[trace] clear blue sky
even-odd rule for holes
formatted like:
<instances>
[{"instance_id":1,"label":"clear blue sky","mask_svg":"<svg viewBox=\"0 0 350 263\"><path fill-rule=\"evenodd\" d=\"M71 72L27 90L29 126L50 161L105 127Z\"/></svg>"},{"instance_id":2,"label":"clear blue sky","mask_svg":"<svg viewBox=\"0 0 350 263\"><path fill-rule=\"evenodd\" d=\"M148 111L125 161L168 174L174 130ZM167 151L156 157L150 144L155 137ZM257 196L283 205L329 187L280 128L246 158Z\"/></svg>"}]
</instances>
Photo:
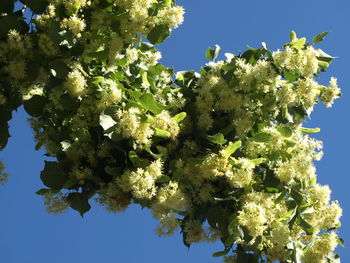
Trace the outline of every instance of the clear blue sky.
<instances>
[{"instance_id":1,"label":"clear blue sky","mask_svg":"<svg viewBox=\"0 0 350 263\"><path fill-rule=\"evenodd\" d=\"M316 137L324 141L324 159L317 163L318 179L321 184L329 184L333 191L332 199L339 200L344 210L340 235L345 239L346 247L338 250L342 257L342 262L350 262L350 237L349 224L350 220L349 177L348 159L350 146L349 134L350 126L348 119L350 111L349 97L350 39L350 1L346 0L327 1L323 0L266 1L212 0L182 0L177 2L186 8L185 22L160 48L163 54L162 62L168 66L174 66L176 70L197 70L207 62L204 55L206 48L218 44L222 46L224 52L237 53L244 50L246 45L258 47L263 40L272 49L280 48L289 39L289 31L293 29L300 35L310 39L315 35L323 31L332 31L325 41L318 46L337 58L327 73L323 74L320 81L326 84L331 76L337 77L344 96L336 102L333 108L327 109L322 105L318 106L306 127L321 127L321 132ZM96 204L82 219L78 213L71 210L59 216L48 215L45 211L41 197L33 194L42 187L39 176L43 166L43 152L35 152L34 147L33 135L26 121L27 116L21 107L10 124L12 137L6 150L0 154L0 160L4 160L11 175L7 184L0 187L0 263L59 263L82 262L86 263L99 262L137 263L141 262L160 263L210 263L220 262L221 259L211 258L212 253L221 249L221 244L194 244L189 251L182 243L182 238L179 233L169 238L160 238L155 233L156 222L148 211L132 205L124 214L109 214Z\"/></svg>"}]
</instances>

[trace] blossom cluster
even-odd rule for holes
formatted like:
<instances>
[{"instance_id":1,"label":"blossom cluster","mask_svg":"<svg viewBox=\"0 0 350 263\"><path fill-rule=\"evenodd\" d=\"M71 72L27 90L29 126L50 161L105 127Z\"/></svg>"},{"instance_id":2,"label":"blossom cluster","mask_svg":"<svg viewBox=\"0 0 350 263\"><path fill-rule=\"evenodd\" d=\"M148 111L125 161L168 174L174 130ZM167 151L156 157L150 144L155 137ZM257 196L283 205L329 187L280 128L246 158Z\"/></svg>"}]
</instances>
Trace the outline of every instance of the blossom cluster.
<instances>
[{"instance_id":1,"label":"blossom cluster","mask_svg":"<svg viewBox=\"0 0 350 263\"><path fill-rule=\"evenodd\" d=\"M342 210L337 201L331 201L329 187L318 185L314 162L322 158L322 143L308 135L318 130L303 128L303 122L312 112L316 103L321 101L329 108L341 94L336 78L331 78L328 86L317 83L316 77L328 67L332 57L295 36L280 50L271 53L264 44L260 49L250 48L240 55L226 54L226 60L211 61L197 73L192 71L174 73L172 69L160 65L161 54L151 43L142 41L144 37L154 44L160 44L183 20L183 9L173 1L163 0L72 0L50 0L48 6L30 22L35 25L31 33L24 33L18 28L10 29L5 36L0 36L0 109L6 113L23 104L29 114L38 149L43 147L49 156L57 158L55 162L45 162L45 167L40 176L46 188L39 190L38 194L43 195L48 212L58 214L70 207L83 214L90 209L89 200L93 199L111 212L122 212L133 202L148 208L159 222L157 234L168 237L180 228L186 247L192 243L222 241L226 249L219 255L233 254L224 258L225 262L235 262L240 258L255 256L263 262L293 262L296 253L300 253L306 263L327 262L340 240L335 231L339 226Z\"/></svg>"}]
</instances>

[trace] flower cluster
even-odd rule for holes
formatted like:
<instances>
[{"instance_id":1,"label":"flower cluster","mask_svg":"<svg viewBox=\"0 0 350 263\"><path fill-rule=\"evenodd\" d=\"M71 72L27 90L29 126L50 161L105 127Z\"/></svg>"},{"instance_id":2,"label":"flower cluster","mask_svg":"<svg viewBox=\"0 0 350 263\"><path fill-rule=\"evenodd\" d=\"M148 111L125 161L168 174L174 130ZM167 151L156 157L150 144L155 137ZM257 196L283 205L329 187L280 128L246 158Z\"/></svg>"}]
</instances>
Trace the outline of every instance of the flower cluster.
<instances>
[{"instance_id":1,"label":"flower cluster","mask_svg":"<svg viewBox=\"0 0 350 263\"><path fill-rule=\"evenodd\" d=\"M341 209L337 201L331 201L329 187L317 184L314 162L322 157L322 143L306 135L318 131L302 127L302 123L320 100L329 108L341 94L336 78L331 78L328 86L320 85L314 77L327 68L332 60L330 56L295 36L284 47L282 51L270 52L265 45L258 49L250 48L240 55L227 54L227 59L209 63L198 72L174 72L160 64L161 53L150 43L159 44L183 21L183 10L171 0L111 0L107 1L65 0L51 0L47 6L28 5L39 13L33 21L35 27L29 34L25 26L12 29L0 37L0 108L5 114L0 147L7 142L8 121L12 111L22 104L29 115L38 148L44 147L48 155L57 159L53 162L46 162L40 177L47 188L37 191L43 197L48 212L58 214L70 207L83 214L90 209L89 200L93 198L110 212L122 212L133 202L150 209L159 223L157 234L167 237L180 228L186 246L202 241L209 242L221 240L225 247L223 255L233 251L233 255L225 257L225 262L248 261L253 256L267 261L294 262L294 257L298 252L306 263L325 262L340 241L334 230L340 226ZM215 59L214 53L211 49L207 52L208 58ZM0 184L6 179L6 174L1 174ZM151 43L141 41L146 37Z\"/></svg>"}]
</instances>

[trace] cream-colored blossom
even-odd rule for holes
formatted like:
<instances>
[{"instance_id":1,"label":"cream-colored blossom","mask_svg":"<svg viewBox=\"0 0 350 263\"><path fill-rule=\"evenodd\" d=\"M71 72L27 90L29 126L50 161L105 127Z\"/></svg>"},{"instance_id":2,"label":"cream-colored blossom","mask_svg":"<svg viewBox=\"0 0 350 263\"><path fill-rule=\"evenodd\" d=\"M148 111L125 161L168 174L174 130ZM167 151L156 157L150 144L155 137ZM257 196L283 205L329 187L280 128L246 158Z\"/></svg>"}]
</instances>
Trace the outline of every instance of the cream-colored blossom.
<instances>
[{"instance_id":1,"label":"cream-colored blossom","mask_svg":"<svg viewBox=\"0 0 350 263\"><path fill-rule=\"evenodd\" d=\"M205 233L200 222L196 220L192 220L187 222L183 230L186 234L187 232L186 238L186 242L189 243L195 243L203 241L205 238Z\"/></svg>"},{"instance_id":2,"label":"cream-colored blossom","mask_svg":"<svg viewBox=\"0 0 350 263\"><path fill-rule=\"evenodd\" d=\"M80 70L76 69L72 70L74 71L69 72L66 80L65 85L69 94L75 97L77 97L83 95L85 92L86 84L86 80Z\"/></svg>"},{"instance_id":3,"label":"cream-colored blossom","mask_svg":"<svg viewBox=\"0 0 350 263\"><path fill-rule=\"evenodd\" d=\"M150 144L150 138L154 133L149 123L141 123L140 116L139 117L140 111L138 108L131 108L127 110L120 110L116 113L119 119L117 130L118 132L122 133L123 137L130 138L137 140L135 141L142 144Z\"/></svg>"},{"instance_id":4,"label":"cream-colored blossom","mask_svg":"<svg viewBox=\"0 0 350 263\"><path fill-rule=\"evenodd\" d=\"M84 20L80 18L75 15L73 15L69 18L64 18L61 23L61 27L69 29L74 35L79 36L80 36L79 34L85 29L86 25Z\"/></svg>"},{"instance_id":5,"label":"cream-colored blossom","mask_svg":"<svg viewBox=\"0 0 350 263\"><path fill-rule=\"evenodd\" d=\"M264 208L260 205L253 202L247 202L238 213L237 218L240 225L245 227L248 231L251 236L255 238L262 235L263 233L267 228L268 219L266 217L266 212Z\"/></svg>"},{"instance_id":6,"label":"cream-colored blossom","mask_svg":"<svg viewBox=\"0 0 350 263\"><path fill-rule=\"evenodd\" d=\"M27 75L26 70L27 72L26 65L26 64L24 60L11 60L8 65L7 68L7 70L9 74L13 79L18 80L24 79Z\"/></svg>"},{"instance_id":7,"label":"cream-colored blossom","mask_svg":"<svg viewBox=\"0 0 350 263\"><path fill-rule=\"evenodd\" d=\"M51 40L47 34L41 33L43 34L39 34L39 37L38 44L41 50L44 54L48 56L52 56L56 54L58 51L54 45L54 44Z\"/></svg>"},{"instance_id":8,"label":"cream-colored blossom","mask_svg":"<svg viewBox=\"0 0 350 263\"><path fill-rule=\"evenodd\" d=\"M335 99L339 98L341 94L341 90L339 88L337 84L337 79L332 77L329 83L329 87L323 87L320 97L322 101L326 104L327 107L331 107Z\"/></svg>"},{"instance_id":9,"label":"cream-colored blossom","mask_svg":"<svg viewBox=\"0 0 350 263\"><path fill-rule=\"evenodd\" d=\"M68 12L75 13L81 8L85 7L87 3L87 1L85 0L69 0L64 2L64 5Z\"/></svg>"},{"instance_id":10,"label":"cream-colored blossom","mask_svg":"<svg viewBox=\"0 0 350 263\"><path fill-rule=\"evenodd\" d=\"M167 236L171 235L178 229L179 225L179 223L177 219L174 215L175 214L165 214L160 217L159 220L160 225L157 227L156 231L158 235L163 236Z\"/></svg>"},{"instance_id":11,"label":"cream-colored blossom","mask_svg":"<svg viewBox=\"0 0 350 263\"><path fill-rule=\"evenodd\" d=\"M317 73L318 67L318 63L317 56L316 52L312 46L310 46L305 49L303 49L296 51L289 47L286 48L285 51L274 52L273 55L274 61L277 67L293 71L298 71L301 75L306 77L310 77Z\"/></svg>"},{"instance_id":12,"label":"cream-colored blossom","mask_svg":"<svg viewBox=\"0 0 350 263\"><path fill-rule=\"evenodd\" d=\"M175 28L182 24L184 20L184 9L180 6L174 6L174 7L162 9L159 11L156 17L156 23L159 24L165 24L169 26L171 28Z\"/></svg>"},{"instance_id":13,"label":"cream-colored blossom","mask_svg":"<svg viewBox=\"0 0 350 263\"><path fill-rule=\"evenodd\" d=\"M65 211L69 208L69 206L68 202L66 202L62 194L63 193L59 193L52 191L48 191L44 196L44 205L46 206L46 210L48 213L55 214L55 215L60 214Z\"/></svg>"},{"instance_id":14,"label":"cream-colored blossom","mask_svg":"<svg viewBox=\"0 0 350 263\"><path fill-rule=\"evenodd\" d=\"M288 224L279 223L275 222L277 223L273 224L270 236L270 239L272 243L277 244L281 246L287 245L289 243L290 239L290 232Z\"/></svg>"},{"instance_id":15,"label":"cream-colored blossom","mask_svg":"<svg viewBox=\"0 0 350 263\"><path fill-rule=\"evenodd\" d=\"M318 212L319 220L319 226L324 229L328 230L336 227L340 227L340 225L341 225L339 220L342 215L342 209L339 204L338 201L333 201L331 204L326 206Z\"/></svg>"},{"instance_id":16,"label":"cream-colored blossom","mask_svg":"<svg viewBox=\"0 0 350 263\"><path fill-rule=\"evenodd\" d=\"M177 182L172 181L158 190L156 202L165 208L177 210L180 210L188 207L188 201L184 193L179 186Z\"/></svg>"},{"instance_id":17,"label":"cream-colored blossom","mask_svg":"<svg viewBox=\"0 0 350 263\"><path fill-rule=\"evenodd\" d=\"M154 120L153 127L163 130L168 131L173 139L175 139L179 133L180 132L180 128L177 122L171 118L169 111L164 110L159 114L155 116Z\"/></svg>"},{"instance_id":18,"label":"cream-colored blossom","mask_svg":"<svg viewBox=\"0 0 350 263\"><path fill-rule=\"evenodd\" d=\"M116 104L122 101L122 92L120 88L118 88L118 86L116 82L110 79L105 79L101 84L102 87L104 91L103 97L100 99L108 105L112 104Z\"/></svg>"},{"instance_id":19,"label":"cream-colored blossom","mask_svg":"<svg viewBox=\"0 0 350 263\"><path fill-rule=\"evenodd\" d=\"M240 158L235 160L235 161L238 166L239 167L234 167L233 169L229 170L225 173L225 177L226 177L229 184L236 188L241 188L247 185L252 181L253 177L253 170L255 166L253 162L252 162L248 159L242 158Z\"/></svg>"},{"instance_id":20,"label":"cream-colored blossom","mask_svg":"<svg viewBox=\"0 0 350 263\"><path fill-rule=\"evenodd\" d=\"M318 184L316 185L308 191L308 198L310 202L319 207L324 207L328 202L329 204L331 191L328 185L326 185L322 186Z\"/></svg>"},{"instance_id":21,"label":"cream-colored blossom","mask_svg":"<svg viewBox=\"0 0 350 263\"><path fill-rule=\"evenodd\" d=\"M162 166L163 166L162 161L158 160L153 162L148 166L144 170L143 168L139 168L134 171L128 171L124 173L121 177L117 179L117 183L120 188L125 192L131 192L134 197L138 199L149 199L153 198L156 194L157 189L155 185L155 181L161 176Z\"/></svg>"},{"instance_id":22,"label":"cream-colored blossom","mask_svg":"<svg viewBox=\"0 0 350 263\"><path fill-rule=\"evenodd\" d=\"M336 247L338 242L337 239L337 235L333 232L329 233L316 239L312 245L305 251L303 259L304 259L305 263L320 263L327 262L325 258L326 255L333 251Z\"/></svg>"},{"instance_id":23,"label":"cream-colored blossom","mask_svg":"<svg viewBox=\"0 0 350 263\"><path fill-rule=\"evenodd\" d=\"M99 197L95 200L101 205L105 206L106 210L110 212L123 212L127 208L131 201L130 200L127 194L126 194L119 189L115 183L109 183L107 187L106 191L102 192L99 193Z\"/></svg>"}]
</instances>

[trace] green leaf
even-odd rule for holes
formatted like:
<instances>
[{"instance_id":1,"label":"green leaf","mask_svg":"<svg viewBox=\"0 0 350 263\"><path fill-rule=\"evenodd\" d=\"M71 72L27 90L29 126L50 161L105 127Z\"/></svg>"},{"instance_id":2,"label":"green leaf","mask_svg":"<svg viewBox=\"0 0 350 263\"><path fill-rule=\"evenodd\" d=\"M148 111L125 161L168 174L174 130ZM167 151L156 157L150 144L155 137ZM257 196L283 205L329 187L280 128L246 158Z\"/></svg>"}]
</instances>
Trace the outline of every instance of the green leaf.
<instances>
[{"instance_id":1,"label":"green leaf","mask_svg":"<svg viewBox=\"0 0 350 263\"><path fill-rule=\"evenodd\" d=\"M52 189L43 188L39 190L34 194L41 195L46 195L48 193L52 192Z\"/></svg>"},{"instance_id":2,"label":"green leaf","mask_svg":"<svg viewBox=\"0 0 350 263\"><path fill-rule=\"evenodd\" d=\"M227 214L226 210L220 206L213 206L211 207L205 211L206 217L209 224L211 226L214 228L219 229L223 234L228 231L228 226L227 217L226 219Z\"/></svg>"},{"instance_id":3,"label":"green leaf","mask_svg":"<svg viewBox=\"0 0 350 263\"><path fill-rule=\"evenodd\" d=\"M97 59L97 60L106 61L108 57L108 50L103 50L101 51L89 53L87 54L89 57ZM60 41L59 43L61 43Z\"/></svg>"},{"instance_id":4,"label":"green leaf","mask_svg":"<svg viewBox=\"0 0 350 263\"><path fill-rule=\"evenodd\" d=\"M0 13L5 13L9 14L13 12L14 6L14 0L1 0L0 9Z\"/></svg>"},{"instance_id":5,"label":"green leaf","mask_svg":"<svg viewBox=\"0 0 350 263\"><path fill-rule=\"evenodd\" d=\"M57 189L61 189L67 180L68 178L67 174L64 172L61 166L58 162L45 161L45 166L43 171L41 172L40 177L44 185L50 188Z\"/></svg>"},{"instance_id":6,"label":"green leaf","mask_svg":"<svg viewBox=\"0 0 350 263\"><path fill-rule=\"evenodd\" d=\"M153 152L150 147L151 146L146 146L145 145L144 150L150 154L153 158L158 159L162 158L164 155L165 154L157 154L153 153Z\"/></svg>"},{"instance_id":7,"label":"green leaf","mask_svg":"<svg viewBox=\"0 0 350 263\"><path fill-rule=\"evenodd\" d=\"M109 129L114 126L114 125L118 123L109 115L104 114L104 112L102 112L99 119L99 122L102 127L105 131Z\"/></svg>"},{"instance_id":8,"label":"green leaf","mask_svg":"<svg viewBox=\"0 0 350 263\"><path fill-rule=\"evenodd\" d=\"M257 142L267 142L271 140L272 139L272 135L269 135L271 134L264 132L260 132L262 133L258 133L253 136L252 139L253 140Z\"/></svg>"},{"instance_id":9,"label":"green leaf","mask_svg":"<svg viewBox=\"0 0 350 263\"><path fill-rule=\"evenodd\" d=\"M165 175L162 176L155 181L158 183L165 183L170 182L171 178Z\"/></svg>"},{"instance_id":10,"label":"green leaf","mask_svg":"<svg viewBox=\"0 0 350 263\"><path fill-rule=\"evenodd\" d=\"M146 71L144 73L143 71L142 77L142 81L143 87L149 88L150 86L150 84L148 80L148 75Z\"/></svg>"},{"instance_id":11,"label":"green leaf","mask_svg":"<svg viewBox=\"0 0 350 263\"><path fill-rule=\"evenodd\" d=\"M278 193L281 191L277 188L273 187L266 187L266 191L269 193Z\"/></svg>"},{"instance_id":12,"label":"green leaf","mask_svg":"<svg viewBox=\"0 0 350 263\"><path fill-rule=\"evenodd\" d=\"M12 108L8 104L6 105L1 105L0 108L0 123L6 123L8 121L12 119ZM0 124L1 127L2 124Z\"/></svg>"},{"instance_id":13,"label":"green leaf","mask_svg":"<svg viewBox=\"0 0 350 263\"><path fill-rule=\"evenodd\" d=\"M206 58L211 59L213 60L217 58L221 50L221 47L219 45L215 45L215 49L213 49L210 47L207 49L206 54Z\"/></svg>"},{"instance_id":14,"label":"green leaf","mask_svg":"<svg viewBox=\"0 0 350 263\"><path fill-rule=\"evenodd\" d=\"M180 168L178 169L177 169L173 172L172 179L174 181L178 181L183 178L184 174L184 169Z\"/></svg>"},{"instance_id":15,"label":"green leaf","mask_svg":"<svg viewBox=\"0 0 350 263\"><path fill-rule=\"evenodd\" d=\"M67 189L69 189L75 186L79 183L78 179L75 177L69 177L68 179L62 187L62 188Z\"/></svg>"},{"instance_id":16,"label":"green leaf","mask_svg":"<svg viewBox=\"0 0 350 263\"><path fill-rule=\"evenodd\" d=\"M329 32L322 32L322 33L317 35L313 38L312 43L315 44L324 40L325 36L328 35Z\"/></svg>"},{"instance_id":17,"label":"green leaf","mask_svg":"<svg viewBox=\"0 0 350 263\"><path fill-rule=\"evenodd\" d=\"M49 65L50 71L53 77L60 79L66 79L68 74L70 70L66 63L62 60L54 60L56 61L52 61Z\"/></svg>"},{"instance_id":18,"label":"green leaf","mask_svg":"<svg viewBox=\"0 0 350 263\"><path fill-rule=\"evenodd\" d=\"M185 119L187 115L186 112L183 112L179 113L172 117L172 119L178 123Z\"/></svg>"},{"instance_id":19,"label":"green leaf","mask_svg":"<svg viewBox=\"0 0 350 263\"><path fill-rule=\"evenodd\" d=\"M170 8L172 4L172 0L164 0L163 5L164 7L169 8Z\"/></svg>"},{"instance_id":20,"label":"green leaf","mask_svg":"<svg viewBox=\"0 0 350 263\"><path fill-rule=\"evenodd\" d=\"M315 176L311 178L309 183L311 187L312 186L315 186L317 181L317 176Z\"/></svg>"},{"instance_id":21,"label":"green leaf","mask_svg":"<svg viewBox=\"0 0 350 263\"><path fill-rule=\"evenodd\" d=\"M137 90L134 91L129 89L128 88L127 92L130 96L136 100L138 100L143 94L143 93Z\"/></svg>"},{"instance_id":22,"label":"green leaf","mask_svg":"<svg viewBox=\"0 0 350 263\"><path fill-rule=\"evenodd\" d=\"M341 246L344 247L345 242L344 241L342 238L338 237L337 239L337 243Z\"/></svg>"},{"instance_id":23,"label":"green leaf","mask_svg":"<svg viewBox=\"0 0 350 263\"><path fill-rule=\"evenodd\" d=\"M244 232L242 228L240 226L238 222L238 219L236 218L232 220L228 226L229 234L236 237L239 236L242 240L244 237ZM236 241L236 238L235 239Z\"/></svg>"},{"instance_id":24,"label":"green leaf","mask_svg":"<svg viewBox=\"0 0 350 263\"><path fill-rule=\"evenodd\" d=\"M337 253L333 252L330 253L326 256L328 260L328 262L333 263L341 263L340 258L340 257Z\"/></svg>"},{"instance_id":25,"label":"green leaf","mask_svg":"<svg viewBox=\"0 0 350 263\"><path fill-rule=\"evenodd\" d=\"M328 68L329 67L329 63L325 61L318 60L318 66L321 68Z\"/></svg>"},{"instance_id":26,"label":"green leaf","mask_svg":"<svg viewBox=\"0 0 350 263\"><path fill-rule=\"evenodd\" d=\"M307 222L301 217L297 218L299 219L299 224L305 232L308 235L312 235L314 231L314 228Z\"/></svg>"},{"instance_id":27,"label":"green leaf","mask_svg":"<svg viewBox=\"0 0 350 263\"><path fill-rule=\"evenodd\" d=\"M226 143L228 141L223 137L225 136L221 133L218 133L214 135L208 135L207 138L209 142L210 140L210 142L215 144L222 145Z\"/></svg>"},{"instance_id":28,"label":"green leaf","mask_svg":"<svg viewBox=\"0 0 350 263\"><path fill-rule=\"evenodd\" d=\"M171 136L170 132L160 129L156 128L154 128L154 136L164 138L170 138Z\"/></svg>"},{"instance_id":29,"label":"green leaf","mask_svg":"<svg viewBox=\"0 0 350 263\"><path fill-rule=\"evenodd\" d=\"M35 81L39 75L40 71L41 65L39 61L31 60L30 60L26 62L26 71L27 75L26 80L31 82L35 82ZM34 55L35 53L32 55Z\"/></svg>"},{"instance_id":30,"label":"green leaf","mask_svg":"<svg viewBox=\"0 0 350 263\"><path fill-rule=\"evenodd\" d=\"M277 128L277 130L282 136L287 137L291 137L292 135L292 131L289 127L285 126L281 126Z\"/></svg>"},{"instance_id":31,"label":"green leaf","mask_svg":"<svg viewBox=\"0 0 350 263\"><path fill-rule=\"evenodd\" d=\"M290 42L293 42L297 40L297 36L295 31L293 30L291 31L290 32Z\"/></svg>"},{"instance_id":32,"label":"green leaf","mask_svg":"<svg viewBox=\"0 0 350 263\"><path fill-rule=\"evenodd\" d=\"M237 262L252 263L259 263L259 256L257 256L253 254L247 253L242 250L237 253Z\"/></svg>"},{"instance_id":33,"label":"green leaf","mask_svg":"<svg viewBox=\"0 0 350 263\"><path fill-rule=\"evenodd\" d=\"M9 127L7 122L4 122L6 123L0 125L0 150L4 148L7 144L8 140L10 136L9 131Z\"/></svg>"},{"instance_id":34,"label":"green leaf","mask_svg":"<svg viewBox=\"0 0 350 263\"><path fill-rule=\"evenodd\" d=\"M227 255L229 252L229 250L225 250L223 251L219 251L212 254L212 257L219 257Z\"/></svg>"},{"instance_id":35,"label":"green leaf","mask_svg":"<svg viewBox=\"0 0 350 263\"><path fill-rule=\"evenodd\" d=\"M265 158L259 158L255 159L252 159L251 162L253 162L256 166L261 164L262 163L266 162L268 160Z\"/></svg>"},{"instance_id":36,"label":"green leaf","mask_svg":"<svg viewBox=\"0 0 350 263\"><path fill-rule=\"evenodd\" d=\"M140 51L144 52L148 51L155 48L154 47L152 44L145 42L141 42L138 48Z\"/></svg>"},{"instance_id":37,"label":"green leaf","mask_svg":"<svg viewBox=\"0 0 350 263\"><path fill-rule=\"evenodd\" d=\"M106 173L113 176L117 176L122 174L123 173L123 169L120 167L116 167L106 166L104 169Z\"/></svg>"},{"instance_id":38,"label":"green leaf","mask_svg":"<svg viewBox=\"0 0 350 263\"><path fill-rule=\"evenodd\" d=\"M115 142L119 142L123 140L124 138L122 134L118 132L112 132L106 135L106 136L110 138L111 140Z\"/></svg>"},{"instance_id":39,"label":"green leaf","mask_svg":"<svg viewBox=\"0 0 350 263\"><path fill-rule=\"evenodd\" d=\"M63 94L60 98L60 103L62 107L66 110L71 111L76 111L79 107L79 101L75 98L74 98L68 94Z\"/></svg>"},{"instance_id":40,"label":"green leaf","mask_svg":"<svg viewBox=\"0 0 350 263\"><path fill-rule=\"evenodd\" d=\"M70 193L67 198L68 201L70 205L70 207L79 212L82 217L84 214L85 213L91 209L91 207L88 201L88 198L86 194L78 193Z\"/></svg>"},{"instance_id":41,"label":"green leaf","mask_svg":"<svg viewBox=\"0 0 350 263\"><path fill-rule=\"evenodd\" d=\"M139 96L138 101L141 105L143 107L147 110L157 115L161 113L164 110L168 108L164 106L163 105L156 101L151 93L144 93L140 98Z\"/></svg>"},{"instance_id":42,"label":"green leaf","mask_svg":"<svg viewBox=\"0 0 350 263\"><path fill-rule=\"evenodd\" d=\"M283 74L284 72L284 76L286 79L287 80L291 82L293 82L299 79L300 76L298 72L288 71L284 71Z\"/></svg>"},{"instance_id":43,"label":"green leaf","mask_svg":"<svg viewBox=\"0 0 350 263\"><path fill-rule=\"evenodd\" d=\"M161 44L169 35L170 37L170 31L168 26L166 25L158 25L151 30L147 36L148 40L153 44L156 45Z\"/></svg>"},{"instance_id":44,"label":"green leaf","mask_svg":"<svg viewBox=\"0 0 350 263\"><path fill-rule=\"evenodd\" d=\"M134 166L138 166L138 164L142 161L139 157L135 151L129 151L128 155L129 159L132 163Z\"/></svg>"},{"instance_id":45,"label":"green leaf","mask_svg":"<svg viewBox=\"0 0 350 263\"><path fill-rule=\"evenodd\" d=\"M329 63L333 62L332 61L335 57L332 56L326 53L323 50L319 49L314 50L316 51L316 55L318 59L319 60L324 61Z\"/></svg>"},{"instance_id":46,"label":"green leaf","mask_svg":"<svg viewBox=\"0 0 350 263\"><path fill-rule=\"evenodd\" d=\"M291 140L285 140L285 144L287 148L292 147L294 147L296 144L297 143Z\"/></svg>"},{"instance_id":47,"label":"green leaf","mask_svg":"<svg viewBox=\"0 0 350 263\"><path fill-rule=\"evenodd\" d=\"M21 2L27 5L34 13L39 14L43 13L46 9L48 5L48 1L46 0L21 0Z\"/></svg>"},{"instance_id":48,"label":"green leaf","mask_svg":"<svg viewBox=\"0 0 350 263\"><path fill-rule=\"evenodd\" d=\"M7 34L10 29L14 29L18 31L21 34L25 34L28 32L29 28L29 26L24 22L24 18L22 16L14 15L16 14L13 14L5 16L1 17L0 15L0 39L3 38L3 39L6 38Z\"/></svg>"},{"instance_id":49,"label":"green leaf","mask_svg":"<svg viewBox=\"0 0 350 263\"><path fill-rule=\"evenodd\" d=\"M141 118L141 122L146 123L154 123L154 118L152 116L148 115L142 115Z\"/></svg>"},{"instance_id":50,"label":"green leaf","mask_svg":"<svg viewBox=\"0 0 350 263\"><path fill-rule=\"evenodd\" d=\"M233 143L230 144L221 151L221 155L225 158L227 159L228 158L238 149L241 147L242 143L241 141L235 141L237 142Z\"/></svg>"},{"instance_id":51,"label":"green leaf","mask_svg":"<svg viewBox=\"0 0 350 263\"><path fill-rule=\"evenodd\" d=\"M297 207L296 207L292 209L291 209L285 214L281 217L277 219L277 221L282 222L286 221L286 223L289 223L296 215L297 211Z\"/></svg>"},{"instance_id":52,"label":"green leaf","mask_svg":"<svg viewBox=\"0 0 350 263\"><path fill-rule=\"evenodd\" d=\"M42 96L36 95L33 96L33 97L28 100L24 101L23 104L24 108L28 114L34 117L38 117L41 116L44 110L44 108L46 104L46 98Z\"/></svg>"},{"instance_id":53,"label":"green leaf","mask_svg":"<svg viewBox=\"0 0 350 263\"><path fill-rule=\"evenodd\" d=\"M94 85L94 86L98 86L100 83L104 81L104 77L102 76L95 76L97 77L93 77L89 79L88 83Z\"/></svg>"},{"instance_id":54,"label":"green leaf","mask_svg":"<svg viewBox=\"0 0 350 263\"><path fill-rule=\"evenodd\" d=\"M299 130L302 132L307 134L311 134L320 132L320 128L305 128L303 127Z\"/></svg>"},{"instance_id":55,"label":"green leaf","mask_svg":"<svg viewBox=\"0 0 350 263\"><path fill-rule=\"evenodd\" d=\"M304 197L301 192L298 191L294 189L291 189L290 196L291 194L291 196L295 201L298 205L301 205L305 203L305 201Z\"/></svg>"},{"instance_id":56,"label":"green leaf","mask_svg":"<svg viewBox=\"0 0 350 263\"><path fill-rule=\"evenodd\" d=\"M293 42L292 46L296 49L300 50L301 49L303 48L306 42L306 38L301 38L297 40L298 41Z\"/></svg>"}]
</instances>

